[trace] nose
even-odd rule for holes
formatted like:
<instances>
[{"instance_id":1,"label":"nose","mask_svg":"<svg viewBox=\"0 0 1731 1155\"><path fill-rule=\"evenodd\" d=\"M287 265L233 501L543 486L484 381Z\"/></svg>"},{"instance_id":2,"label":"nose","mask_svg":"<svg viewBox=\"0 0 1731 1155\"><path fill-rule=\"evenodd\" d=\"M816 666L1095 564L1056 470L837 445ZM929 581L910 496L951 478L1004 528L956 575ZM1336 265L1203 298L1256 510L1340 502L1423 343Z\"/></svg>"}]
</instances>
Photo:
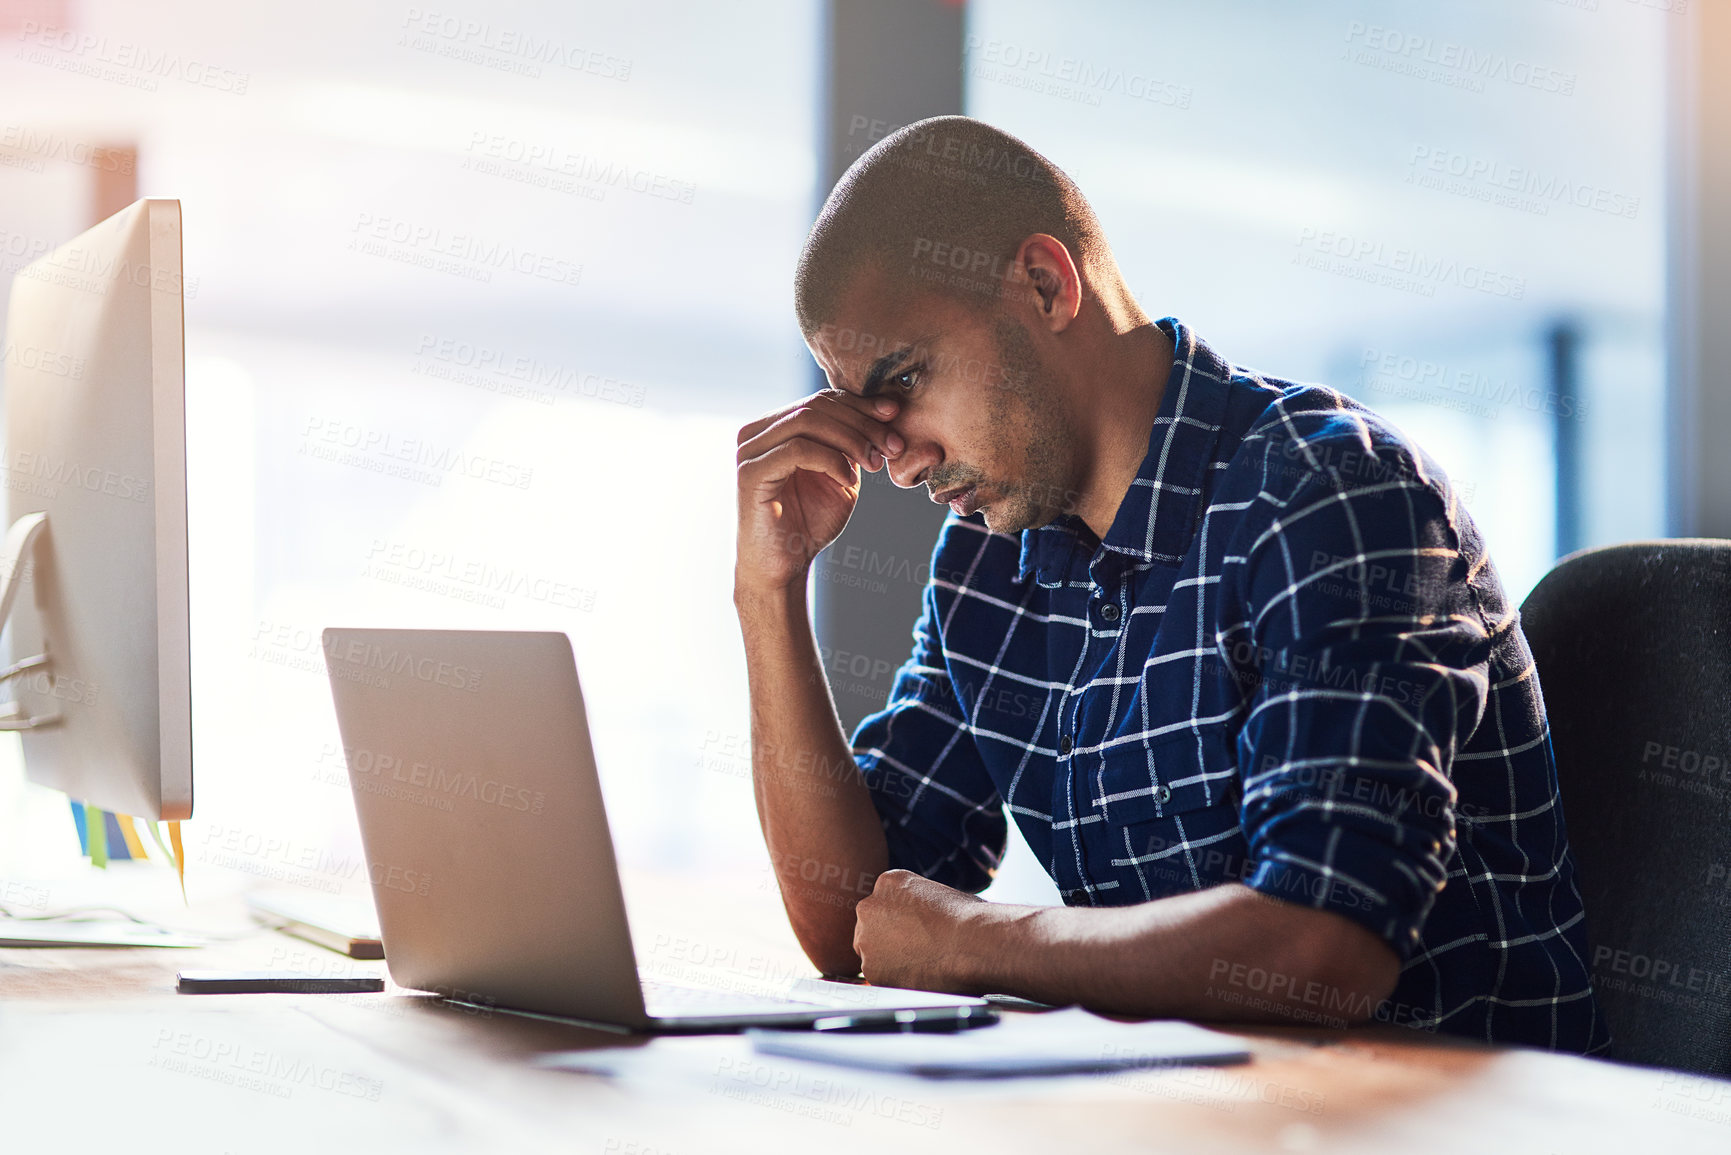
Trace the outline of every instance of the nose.
<instances>
[{"instance_id":1,"label":"nose","mask_svg":"<svg viewBox=\"0 0 1731 1155\"><path fill-rule=\"evenodd\" d=\"M921 478L932 468L941 462L942 456L931 443L909 439L904 431L903 436L908 446L897 457L886 462L886 471L892 482L900 488L913 488L921 483Z\"/></svg>"}]
</instances>

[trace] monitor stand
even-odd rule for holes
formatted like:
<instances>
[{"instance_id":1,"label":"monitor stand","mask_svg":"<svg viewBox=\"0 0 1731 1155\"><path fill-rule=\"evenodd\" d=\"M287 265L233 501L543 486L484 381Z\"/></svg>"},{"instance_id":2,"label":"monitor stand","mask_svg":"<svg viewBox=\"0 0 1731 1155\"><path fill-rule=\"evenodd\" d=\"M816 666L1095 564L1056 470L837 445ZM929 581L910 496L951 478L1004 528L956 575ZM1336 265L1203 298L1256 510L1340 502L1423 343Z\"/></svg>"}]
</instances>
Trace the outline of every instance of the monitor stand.
<instances>
[{"instance_id":1,"label":"monitor stand","mask_svg":"<svg viewBox=\"0 0 1731 1155\"><path fill-rule=\"evenodd\" d=\"M38 539L47 526L47 513L37 512L20 517L10 528L4 541L4 557L0 559L3 572L0 576L0 630L9 622L12 610L23 581L23 570L31 558ZM15 731L31 729L58 721L58 714L23 715L15 702L0 708L0 731ZM0 682L48 666L49 658L46 652L16 661L0 670Z\"/></svg>"},{"instance_id":2,"label":"monitor stand","mask_svg":"<svg viewBox=\"0 0 1731 1155\"><path fill-rule=\"evenodd\" d=\"M199 936L184 935L134 920L80 916L57 918L23 916L0 918L0 948L33 947L108 947L141 946L198 947L207 942ZM23 572L47 523L47 513L38 512L19 517L6 534L0 568L0 631L8 622L23 581ZM0 704L0 732L31 729L58 722L59 714L22 715L18 703ZM46 652L13 662L0 670L0 683L50 664Z\"/></svg>"}]
</instances>

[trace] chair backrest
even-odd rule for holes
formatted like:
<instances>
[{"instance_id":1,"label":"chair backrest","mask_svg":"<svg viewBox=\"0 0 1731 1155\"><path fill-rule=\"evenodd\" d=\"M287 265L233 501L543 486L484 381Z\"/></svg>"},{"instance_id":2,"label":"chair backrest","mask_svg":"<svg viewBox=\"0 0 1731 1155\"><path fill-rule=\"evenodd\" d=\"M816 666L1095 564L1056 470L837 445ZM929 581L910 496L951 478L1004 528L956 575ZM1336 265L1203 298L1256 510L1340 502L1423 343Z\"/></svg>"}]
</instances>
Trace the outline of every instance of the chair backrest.
<instances>
[{"instance_id":1,"label":"chair backrest","mask_svg":"<svg viewBox=\"0 0 1731 1155\"><path fill-rule=\"evenodd\" d=\"M1568 831L1585 907L1594 988L1613 1035L1612 1059L1720 1075L1731 1074L1731 541L1698 539L1642 542L1586 551L1562 560L1534 589L1522 607L1522 626L1534 655L1548 713Z\"/></svg>"}]
</instances>

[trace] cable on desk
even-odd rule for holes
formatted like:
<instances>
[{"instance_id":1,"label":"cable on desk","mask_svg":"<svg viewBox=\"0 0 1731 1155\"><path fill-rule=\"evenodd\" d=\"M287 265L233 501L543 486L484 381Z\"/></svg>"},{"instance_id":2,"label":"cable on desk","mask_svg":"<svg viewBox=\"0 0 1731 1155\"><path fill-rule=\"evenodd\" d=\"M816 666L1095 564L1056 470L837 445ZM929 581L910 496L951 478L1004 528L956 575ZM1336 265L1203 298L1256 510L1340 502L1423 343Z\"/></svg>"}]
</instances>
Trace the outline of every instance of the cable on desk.
<instances>
[{"instance_id":1,"label":"cable on desk","mask_svg":"<svg viewBox=\"0 0 1731 1155\"><path fill-rule=\"evenodd\" d=\"M132 923L167 935L197 937L211 943L239 941L256 933L256 928L249 928L243 933L222 935L202 930L184 930L138 916L119 907L100 905L70 907L60 911L31 915L17 913L0 903L0 920L78 923L103 921L102 915L119 917Z\"/></svg>"},{"instance_id":2,"label":"cable on desk","mask_svg":"<svg viewBox=\"0 0 1731 1155\"><path fill-rule=\"evenodd\" d=\"M92 916L105 912L138 924L164 930L169 929L117 907L98 905L72 907L62 911L33 915L18 914L0 902L0 916L18 921L98 921Z\"/></svg>"}]
</instances>

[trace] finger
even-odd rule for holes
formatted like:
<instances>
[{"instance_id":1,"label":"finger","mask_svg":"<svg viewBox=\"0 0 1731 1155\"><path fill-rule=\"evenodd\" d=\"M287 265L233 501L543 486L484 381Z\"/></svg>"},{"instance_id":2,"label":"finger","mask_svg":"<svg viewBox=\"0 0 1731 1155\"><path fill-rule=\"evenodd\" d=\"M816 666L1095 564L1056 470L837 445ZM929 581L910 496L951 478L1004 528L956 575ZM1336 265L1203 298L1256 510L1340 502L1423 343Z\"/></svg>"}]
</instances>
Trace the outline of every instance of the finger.
<instances>
[{"instance_id":1,"label":"finger","mask_svg":"<svg viewBox=\"0 0 1731 1155\"><path fill-rule=\"evenodd\" d=\"M813 395L813 399L825 399L855 410L872 419L881 422L892 420L900 410L900 400L892 394L880 393L868 398L845 390L830 388Z\"/></svg>"},{"instance_id":2,"label":"finger","mask_svg":"<svg viewBox=\"0 0 1731 1155\"><path fill-rule=\"evenodd\" d=\"M900 403L887 397L864 398L838 392L820 395L830 408L850 423L856 423L887 461L902 454L908 444L890 423L900 409ZM886 409L875 409L880 405Z\"/></svg>"},{"instance_id":3,"label":"finger","mask_svg":"<svg viewBox=\"0 0 1731 1155\"><path fill-rule=\"evenodd\" d=\"M772 425L788 416L809 402L810 398L806 397L754 419L740 428L737 437L737 444L742 445Z\"/></svg>"},{"instance_id":4,"label":"finger","mask_svg":"<svg viewBox=\"0 0 1731 1155\"><path fill-rule=\"evenodd\" d=\"M876 427L893 418L901 407L896 399L886 396L868 399L836 389L826 389L750 421L738 431L736 444L743 445L800 410L821 405L832 409L878 443L881 449L888 448L884 443L887 439ZM892 453L901 450L898 444L891 449Z\"/></svg>"},{"instance_id":5,"label":"finger","mask_svg":"<svg viewBox=\"0 0 1731 1155\"><path fill-rule=\"evenodd\" d=\"M860 482L857 470L847 455L829 446L808 438L796 438L770 448L761 455L741 465L739 472L741 488L750 490L779 489L794 472L803 469L830 477L845 489L857 490Z\"/></svg>"},{"instance_id":6,"label":"finger","mask_svg":"<svg viewBox=\"0 0 1731 1155\"><path fill-rule=\"evenodd\" d=\"M740 463L762 456L776 445L801 437L819 442L848 456L851 460L865 468L875 470L879 464L880 448L860 426L857 413L852 422L840 419L838 408L801 408L739 447L736 455Z\"/></svg>"},{"instance_id":7,"label":"finger","mask_svg":"<svg viewBox=\"0 0 1731 1155\"><path fill-rule=\"evenodd\" d=\"M906 447L903 439L890 423L901 407L899 401L888 396L865 398L840 390L826 390L812 397L812 407L824 406L824 411L834 413L863 432L887 459L898 456Z\"/></svg>"},{"instance_id":8,"label":"finger","mask_svg":"<svg viewBox=\"0 0 1731 1155\"><path fill-rule=\"evenodd\" d=\"M783 416L782 423L806 413L828 416L860 432L888 456L893 456L902 449L901 439L888 424L888 418L881 416L874 406L879 399L866 399L840 390L828 389L812 395L793 411ZM887 398L881 398L891 406L890 412L895 412L896 403Z\"/></svg>"}]
</instances>

